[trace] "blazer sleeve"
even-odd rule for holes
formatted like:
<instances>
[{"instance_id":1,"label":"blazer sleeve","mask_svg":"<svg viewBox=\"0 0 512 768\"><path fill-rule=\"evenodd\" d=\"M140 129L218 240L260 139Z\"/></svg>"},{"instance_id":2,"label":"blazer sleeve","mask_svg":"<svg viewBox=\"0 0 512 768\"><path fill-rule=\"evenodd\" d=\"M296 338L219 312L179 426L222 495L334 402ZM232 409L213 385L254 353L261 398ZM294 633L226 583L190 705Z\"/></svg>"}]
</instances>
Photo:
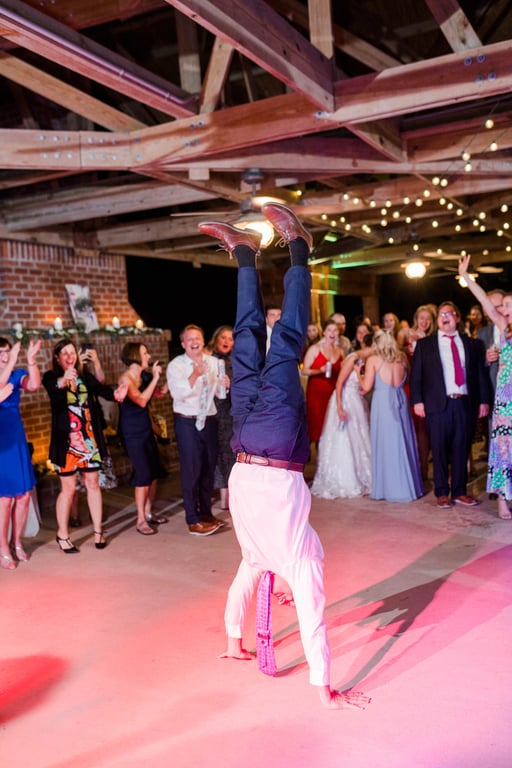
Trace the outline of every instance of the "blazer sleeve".
<instances>
[{"instance_id":1,"label":"blazer sleeve","mask_svg":"<svg viewBox=\"0 0 512 768\"><path fill-rule=\"evenodd\" d=\"M492 404L492 397L489 376L485 360L485 346L481 339L474 339L475 351L477 362L477 373L479 392L479 397L478 404Z\"/></svg>"},{"instance_id":2,"label":"blazer sleeve","mask_svg":"<svg viewBox=\"0 0 512 768\"><path fill-rule=\"evenodd\" d=\"M411 405L423 402L422 385L424 358L423 351L425 346L420 342L424 340L419 340L416 345L412 359L409 377L410 399Z\"/></svg>"}]
</instances>

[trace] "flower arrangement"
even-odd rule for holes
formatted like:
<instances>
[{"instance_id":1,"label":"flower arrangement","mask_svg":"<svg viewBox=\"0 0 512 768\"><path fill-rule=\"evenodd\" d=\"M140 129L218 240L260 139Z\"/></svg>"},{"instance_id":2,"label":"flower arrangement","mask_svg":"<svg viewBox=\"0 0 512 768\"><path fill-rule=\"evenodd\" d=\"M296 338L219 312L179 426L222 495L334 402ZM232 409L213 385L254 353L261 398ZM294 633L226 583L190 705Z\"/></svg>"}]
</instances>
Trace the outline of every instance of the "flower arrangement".
<instances>
[{"instance_id":1,"label":"flower arrangement","mask_svg":"<svg viewBox=\"0 0 512 768\"><path fill-rule=\"evenodd\" d=\"M57 329L53 326L41 329L24 327L21 323L15 322L11 327L0 329L0 336L7 336L12 338L15 342L20 341L22 346L26 346L31 341L39 338L43 339L56 340L63 338L68 338L72 339L78 337L82 340L87 341L89 336L104 333L109 333L112 342L119 336L155 335L159 335L163 333L163 329L159 328L152 328L144 326L140 323L124 326L115 327L109 324L89 332L85 334L82 328L76 326L64 327Z\"/></svg>"}]
</instances>

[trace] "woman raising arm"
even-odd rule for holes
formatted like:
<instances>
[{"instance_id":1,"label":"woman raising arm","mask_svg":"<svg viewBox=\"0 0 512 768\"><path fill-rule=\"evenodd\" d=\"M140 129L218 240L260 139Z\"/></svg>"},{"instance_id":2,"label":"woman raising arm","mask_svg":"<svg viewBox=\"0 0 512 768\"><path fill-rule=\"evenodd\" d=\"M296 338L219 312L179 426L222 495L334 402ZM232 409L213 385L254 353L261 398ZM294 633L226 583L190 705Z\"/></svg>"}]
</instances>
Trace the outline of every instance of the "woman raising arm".
<instances>
[{"instance_id":1,"label":"woman raising arm","mask_svg":"<svg viewBox=\"0 0 512 768\"><path fill-rule=\"evenodd\" d=\"M459 273L464 279L469 289L482 306L491 321L501 331L501 344L492 419L488 464L487 492L498 494L498 515L501 519L510 520L512 516L509 506L512 496L512 414L511 410L512 392L512 294L508 293L504 296L500 310L496 308L482 288L467 274L471 257L468 255L459 261Z\"/></svg>"}]
</instances>

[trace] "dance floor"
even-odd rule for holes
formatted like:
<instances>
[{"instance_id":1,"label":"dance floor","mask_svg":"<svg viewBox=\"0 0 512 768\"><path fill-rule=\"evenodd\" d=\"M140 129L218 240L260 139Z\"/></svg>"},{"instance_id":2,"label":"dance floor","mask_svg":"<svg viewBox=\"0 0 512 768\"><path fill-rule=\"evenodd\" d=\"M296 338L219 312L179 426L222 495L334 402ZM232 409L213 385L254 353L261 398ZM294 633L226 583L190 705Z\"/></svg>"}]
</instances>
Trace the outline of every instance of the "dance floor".
<instances>
[{"instance_id":1,"label":"dance floor","mask_svg":"<svg viewBox=\"0 0 512 768\"><path fill-rule=\"evenodd\" d=\"M311 521L321 536L326 556L327 623L332 653L332 681L338 688L362 690L373 699L365 711L322 709L316 690L309 684L294 609L273 603L273 620L278 672L273 679L258 672L256 662L217 659L224 649L223 612L226 592L239 561L239 549L230 524L209 538L190 537L185 525L176 472L160 484L156 509L171 516L154 537L135 533L132 489L124 486L104 493L108 548L102 551L94 549L91 524L71 532L82 553L64 556L56 546L53 508L43 509L43 524L37 537L26 541L32 559L12 572L1 570L0 751L3 765L42 768L255 768L507 768L512 764L512 522L500 521L485 489L482 465L470 489L483 500L479 507L438 510L431 492L413 504L393 504L362 499L313 502ZM254 650L254 614L252 610L244 645ZM229 523L229 513L215 511Z\"/></svg>"}]
</instances>

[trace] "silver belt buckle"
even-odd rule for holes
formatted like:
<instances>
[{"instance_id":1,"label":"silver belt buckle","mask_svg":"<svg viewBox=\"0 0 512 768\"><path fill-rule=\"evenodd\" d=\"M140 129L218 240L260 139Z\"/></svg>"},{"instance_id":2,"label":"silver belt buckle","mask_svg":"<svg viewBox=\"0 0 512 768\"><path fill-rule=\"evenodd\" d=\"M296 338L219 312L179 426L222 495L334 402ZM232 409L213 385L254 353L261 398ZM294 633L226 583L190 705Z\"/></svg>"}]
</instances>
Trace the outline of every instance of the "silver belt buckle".
<instances>
[{"instance_id":1,"label":"silver belt buckle","mask_svg":"<svg viewBox=\"0 0 512 768\"><path fill-rule=\"evenodd\" d=\"M250 457L250 462L254 464L262 465L267 466L268 464L268 458L252 455Z\"/></svg>"}]
</instances>

